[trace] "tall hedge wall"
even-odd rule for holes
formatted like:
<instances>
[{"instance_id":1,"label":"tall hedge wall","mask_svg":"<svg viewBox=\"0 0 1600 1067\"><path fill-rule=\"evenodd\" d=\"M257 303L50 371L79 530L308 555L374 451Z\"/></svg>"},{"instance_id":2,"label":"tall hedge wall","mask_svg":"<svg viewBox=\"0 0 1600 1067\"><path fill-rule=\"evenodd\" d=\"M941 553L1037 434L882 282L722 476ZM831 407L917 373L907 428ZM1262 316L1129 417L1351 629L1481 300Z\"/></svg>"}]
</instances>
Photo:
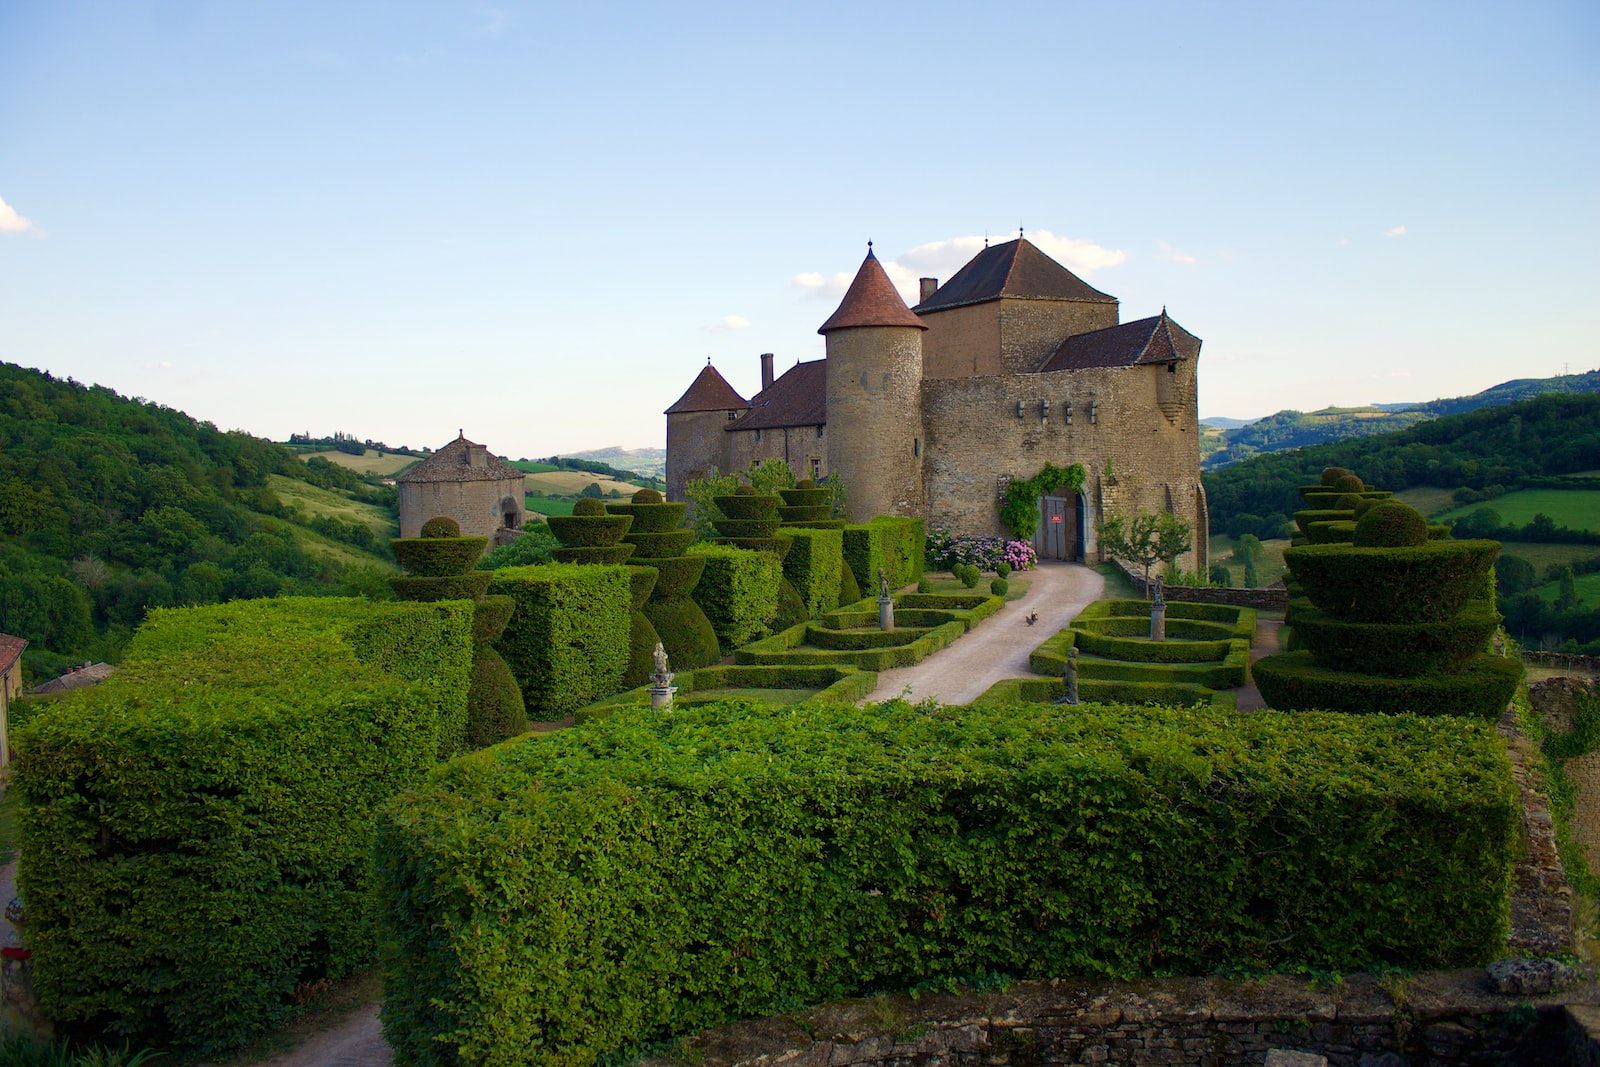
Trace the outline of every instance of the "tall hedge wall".
<instances>
[{"instance_id":1,"label":"tall hedge wall","mask_svg":"<svg viewBox=\"0 0 1600 1067\"><path fill-rule=\"evenodd\" d=\"M375 809L462 745L472 658L472 605L460 602L385 605L356 600L280 599L154 612L132 641L121 669L107 681L41 709L15 739L19 750L13 787L21 792L21 890L27 901L28 936L42 1008L57 1023L88 1024L208 1053L235 1047L287 1019L298 985L341 976L366 964L376 947L370 860Z\"/></svg>"},{"instance_id":2,"label":"tall hedge wall","mask_svg":"<svg viewBox=\"0 0 1600 1067\"><path fill-rule=\"evenodd\" d=\"M774 554L714 544L702 544L691 549L691 554L707 557L706 568L691 594L710 621L724 653L767 634L778 611L779 584L782 577L782 562Z\"/></svg>"},{"instance_id":3,"label":"tall hedge wall","mask_svg":"<svg viewBox=\"0 0 1600 1067\"><path fill-rule=\"evenodd\" d=\"M807 703L780 710L740 703L680 708L667 718L632 709L540 741L516 741L459 759L384 816L377 852L386 903L384 1032L403 1063L581 1065L645 1039L873 989L904 988L945 976L1208 973L1220 966L1463 966L1487 961L1503 948L1520 811L1503 745L1486 724L1265 713L1243 716L1192 709L1012 706L929 710L894 702L860 709Z\"/></svg>"},{"instance_id":4,"label":"tall hedge wall","mask_svg":"<svg viewBox=\"0 0 1600 1067\"><path fill-rule=\"evenodd\" d=\"M629 568L623 565L557 563L499 570L493 573L492 593L512 596L518 608L496 646L521 687L530 718L548 720L561 719L578 708L617 691L629 661L631 598Z\"/></svg>"},{"instance_id":5,"label":"tall hedge wall","mask_svg":"<svg viewBox=\"0 0 1600 1067\"><path fill-rule=\"evenodd\" d=\"M783 562L783 571L806 606L808 617L815 618L838 607L838 597L840 589L840 570L843 565L842 531L834 529L819 529L800 527L785 527L783 532L794 540Z\"/></svg>"},{"instance_id":6,"label":"tall hedge wall","mask_svg":"<svg viewBox=\"0 0 1600 1067\"><path fill-rule=\"evenodd\" d=\"M926 539L925 524L922 519L880 516L865 524L846 526L842 532L845 564L852 572L863 595L875 597L878 586L878 571L881 567L890 579L891 588L897 590L918 581L924 574Z\"/></svg>"}]
</instances>

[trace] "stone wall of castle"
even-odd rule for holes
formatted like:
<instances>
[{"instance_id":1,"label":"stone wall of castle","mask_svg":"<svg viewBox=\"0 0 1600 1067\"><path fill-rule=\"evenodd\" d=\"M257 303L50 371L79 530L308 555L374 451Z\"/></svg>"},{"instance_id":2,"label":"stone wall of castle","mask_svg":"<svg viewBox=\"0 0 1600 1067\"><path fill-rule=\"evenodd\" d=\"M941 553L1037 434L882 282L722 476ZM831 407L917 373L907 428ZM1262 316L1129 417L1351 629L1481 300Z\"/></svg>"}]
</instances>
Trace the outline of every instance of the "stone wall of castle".
<instances>
[{"instance_id":1,"label":"stone wall of castle","mask_svg":"<svg viewBox=\"0 0 1600 1067\"><path fill-rule=\"evenodd\" d=\"M1036 371L1054 354L1064 338L1118 325L1118 304L1112 303L1042 300L1002 299L994 303L1000 315L1000 350L998 355L999 373L1024 373Z\"/></svg>"},{"instance_id":2,"label":"stone wall of castle","mask_svg":"<svg viewBox=\"0 0 1600 1067\"><path fill-rule=\"evenodd\" d=\"M669 414L667 418L666 497L674 501L685 501L684 487L688 482L705 478L712 466L728 471L724 449L729 435L724 429L729 423L726 411L718 410Z\"/></svg>"},{"instance_id":3,"label":"stone wall of castle","mask_svg":"<svg viewBox=\"0 0 1600 1067\"><path fill-rule=\"evenodd\" d=\"M923 473L930 525L968 534L1002 535L997 503L1005 478L1033 478L1047 461L1062 466L1080 462L1087 471L1085 531L1090 558L1096 558L1094 527L1105 513L1126 515L1170 509L1197 529L1196 548L1178 560L1184 569L1204 569L1208 561L1198 454L1198 420L1192 404L1175 419L1169 419L1158 406L1159 375L1168 374L1164 365L926 380L921 390L926 443ZM1193 395L1194 361L1178 364L1176 385ZM1068 403L1073 410L1070 426L1063 412Z\"/></svg>"},{"instance_id":4,"label":"stone wall of castle","mask_svg":"<svg viewBox=\"0 0 1600 1067\"><path fill-rule=\"evenodd\" d=\"M521 526L523 512L524 482L520 479L399 483L400 537L417 537L424 522L435 517L450 517L458 523L463 535L494 538L496 531L504 527L517 528Z\"/></svg>"},{"instance_id":5,"label":"stone wall of castle","mask_svg":"<svg viewBox=\"0 0 1600 1067\"><path fill-rule=\"evenodd\" d=\"M929 327L922 339L924 379L1001 374L1000 353L1000 315L998 302L953 308L924 315L922 319Z\"/></svg>"},{"instance_id":6,"label":"stone wall of castle","mask_svg":"<svg viewBox=\"0 0 1600 1067\"><path fill-rule=\"evenodd\" d=\"M829 469L827 459L828 443L826 429L820 436L815 425L726 432L723 450L724 462L717 464L723 472L747 470L751 464L771 459L785 460L799 479L827 476Z\"/></svg>"},{"instance_id":7,"label":"stone wall of castle","mask_svg":"<svg viewBox=\"0 0 1600 1067\"><path fill-rule=\"evenodd\" d=\"M914 327L871 326L833 331L827 335L828 466L844 480L848 521L859 523L878 515L919 516L923 514L922 475L923 427L921 330Z\"/></svg>"}]
</instances>

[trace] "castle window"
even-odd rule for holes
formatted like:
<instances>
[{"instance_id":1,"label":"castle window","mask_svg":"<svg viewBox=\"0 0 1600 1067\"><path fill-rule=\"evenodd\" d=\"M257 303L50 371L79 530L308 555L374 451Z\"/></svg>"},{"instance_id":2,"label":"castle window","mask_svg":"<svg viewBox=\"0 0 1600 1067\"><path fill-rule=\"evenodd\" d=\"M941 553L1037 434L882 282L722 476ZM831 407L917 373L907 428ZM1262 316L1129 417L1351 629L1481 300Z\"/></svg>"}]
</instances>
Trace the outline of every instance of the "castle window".
<instances>
[{"instance_id":1,"label":"castle window","mask_svg":"<svg viewBox=\"0 0 1600 1067\"><path fill-rule=\"evenodd\" d=\"M914 438L913 443L913 453L914 457L920 457L920 438Z\"/></svg>"},{"instance_id":2,"label":"castle window","mask_svg":"<svg viewBox=\"0 0 1600 1067\"><path fill-rule=\"evenodd\" d=\"M811 461L812 480L820 480L820 460L813 458Z\"/></svg>"},{"instance_id":3,"label":"castle window","mask_svg":"<svg viewBox=\"0 0 1600 1067\"><path fill-rule=\"evenodd\" d=\"M758 428L754 432L754 438L755 442L759 444L762 439L762 430Z\"/></svg>"},{"instance_id":4,"label":"castle window","mask_svg":"<svg viewBox=\"0 0 1600 1067\"><path fill-rule=\"evenodd\" d=\"M816 426L816 435L819 440L824 436L824 425L820 424Z\"/></svg>"},{"instance_id":5,"label":"castle window","mask_svg":"<svg viewBox=\"0 0 1600 1067\"><path fill-rule=\"evenodd\" d=\"M736 421L738 414L736 410L729 410L727 413L727 421L732 422Z\"/></svg>"},{"instance_id":6,"label":"castle window","mask_svg":"<svg viewBox=\"0 0 1600 1067\"><path fill-rule=\"evenodd\" d=\"M1176 368L1176 362L1169 362L1167 365L1167 372L1175 374Z\"/></svg>"}]
</instances>

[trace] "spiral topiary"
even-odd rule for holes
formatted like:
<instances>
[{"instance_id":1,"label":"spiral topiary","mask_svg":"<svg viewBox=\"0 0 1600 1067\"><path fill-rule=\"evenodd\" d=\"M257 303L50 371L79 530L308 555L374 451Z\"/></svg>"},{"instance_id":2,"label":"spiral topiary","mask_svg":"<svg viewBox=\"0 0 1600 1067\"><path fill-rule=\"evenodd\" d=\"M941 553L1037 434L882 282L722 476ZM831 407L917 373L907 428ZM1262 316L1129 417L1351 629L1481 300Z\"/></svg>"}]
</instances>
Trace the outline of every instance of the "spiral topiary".
<instances>
[{"instance_id":1,"label":"spiral topiary","mask_svg":"<svg viewBox=\"0 0 1600 1067\"><path fill-rule=\"evenodd\" d=\"M459 524L452 518L445 516L437 516L428 520L421 526L419 535L424 538L452 538L461 536Z\"/></svg>"},{"instance_id":2,"label":"spiral topiary","mask_svg":"<svg viewBox=\"0 0 1600 1067\"><path fill-rule=\"evenodd\" d=\"M1358 547L1398 548L1420 545L1428 539L1426 519L1416 509L1397 501L1384 501L1369 510L1357 523L1353 543Z\"/></svg>"}]
</instances>

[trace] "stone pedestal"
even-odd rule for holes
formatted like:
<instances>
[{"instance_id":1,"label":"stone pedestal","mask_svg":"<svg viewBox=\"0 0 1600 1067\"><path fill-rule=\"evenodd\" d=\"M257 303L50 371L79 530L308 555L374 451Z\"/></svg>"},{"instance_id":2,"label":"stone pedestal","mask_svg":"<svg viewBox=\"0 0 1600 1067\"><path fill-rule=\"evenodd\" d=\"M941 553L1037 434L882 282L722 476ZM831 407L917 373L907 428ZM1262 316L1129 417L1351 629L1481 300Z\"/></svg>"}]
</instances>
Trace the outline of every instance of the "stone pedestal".
<instances>
[{"instance_id":1,"label":"stone pedestal","mask_svg":"<svg viewBox=\"0 0 1600 1067\"><path fill-rule=\"evenodd\" d=\"M657 712L663 712L671 709L674 695L678 691L676 686L662 686L660 687L652 687L648 690L651 700L651 710Z\"/></svg>"},{"instance_id":2,"label":"stone pedestal","mask_svg":"<svg viewBox=\"0 0 1600 1067\"><path fill-rule=\"evenodd\" d=\"M1152 605L1150 616L1150 638L1154 641L1165 641L1165 627L1166 605L1162 603Z\"/></svg>"},{"instance_id":3,"label":"stone pedestal","mask_svg":"<svg viewBox=\"0 0 1600 1067\"><path fill-rule=\"evenodd\" d=\"M890 631L894 629L894 602L892 597L883 597L878 598L879 614L879 625L881 630Z\"/></svg>"}]
</instances>

